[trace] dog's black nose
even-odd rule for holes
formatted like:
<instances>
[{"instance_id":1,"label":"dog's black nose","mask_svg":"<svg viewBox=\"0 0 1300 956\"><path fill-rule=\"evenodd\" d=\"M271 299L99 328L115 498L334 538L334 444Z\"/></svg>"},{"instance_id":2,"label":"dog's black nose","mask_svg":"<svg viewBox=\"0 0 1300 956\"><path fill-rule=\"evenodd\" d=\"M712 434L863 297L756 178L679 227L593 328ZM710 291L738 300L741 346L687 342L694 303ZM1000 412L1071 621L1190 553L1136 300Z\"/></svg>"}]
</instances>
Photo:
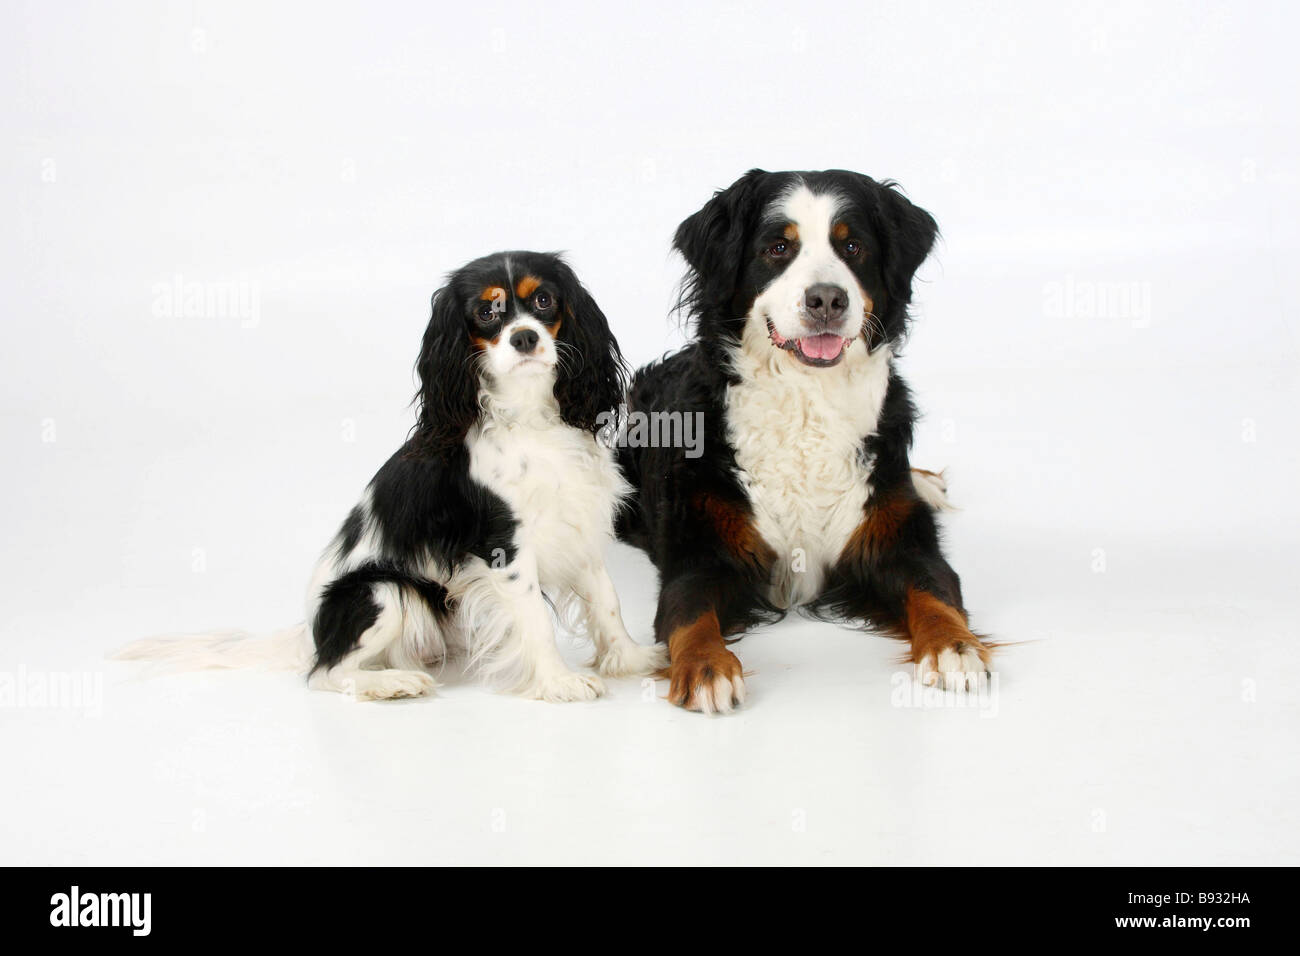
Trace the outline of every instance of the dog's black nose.
<instances>
[{"instance_id":1,"label":"dog's black nose","mask_svg":"<svg viewBox=\"0 0 1300 956\"><path fill-rule=\"evenodd\" d=\"M836 285L822 283L809 286L805 291L804 304L809 318L823 326L841 319L848 307L848 294L845 289Z\"/></svg>"},{"instance_id":2,"label":"dog's black nose","mask_svg":"<svg viewBox=\"0 0 1300 956\"><path fill-rule=\"evenodd\" d=\"M538 333L531 329L519 329L512 334L509 339L511 346L521 353L527 355L534 351L539 340Z\"/></svg>"}]
</instances>

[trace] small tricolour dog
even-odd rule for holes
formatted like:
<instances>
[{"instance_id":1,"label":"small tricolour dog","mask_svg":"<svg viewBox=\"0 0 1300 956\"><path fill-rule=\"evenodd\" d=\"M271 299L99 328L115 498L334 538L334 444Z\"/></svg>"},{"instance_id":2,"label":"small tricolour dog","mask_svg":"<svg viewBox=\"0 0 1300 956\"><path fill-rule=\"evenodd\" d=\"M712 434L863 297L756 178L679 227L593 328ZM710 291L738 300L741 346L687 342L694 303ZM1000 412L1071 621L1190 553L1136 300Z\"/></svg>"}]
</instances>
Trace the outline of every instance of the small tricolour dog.
<instances>
[{"instance_id":1,"label":"small tricolour dog","mask_svg":"<svg viewBox=\"0 0 1300 956\"><path fill-rule=\"evenodd\" d=\"M510 252L483 257L457 270L435 294L418 364L418 421L407 443L378 471L318 564L309 586L306 622L262 641L221 635L141 640L118 653L125 659L164 659L190 667L235 667L258 663L302 664L311 686L369 700L422 696L437 687L429 668L459 654L506 688L525 696L555 701L589 700L604 692L599 675L571 671L557 649L551 609L583 626L595 645L595 666L603 676L646 674L664 665L664 649L636 644L627 633L603 556L620 502L629 490L608 447L596 439L603 415L622 401L625 376L622 358L605 316L567 264L554 254Z\"/></svg>"}]
</instances>

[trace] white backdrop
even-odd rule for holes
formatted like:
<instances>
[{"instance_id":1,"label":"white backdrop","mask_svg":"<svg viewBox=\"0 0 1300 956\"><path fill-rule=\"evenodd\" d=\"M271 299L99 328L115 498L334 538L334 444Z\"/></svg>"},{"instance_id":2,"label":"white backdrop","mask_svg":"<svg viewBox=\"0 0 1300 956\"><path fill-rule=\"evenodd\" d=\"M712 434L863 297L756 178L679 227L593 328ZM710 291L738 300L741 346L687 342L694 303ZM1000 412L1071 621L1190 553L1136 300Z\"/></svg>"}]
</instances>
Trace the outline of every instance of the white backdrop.
<instances>
[{"instance_id":1,"label":"white backdrop","mask_svg":"<svg viewBox=\"0 0 1300 956\"><path fill-rule=\"evenodd\" d=\"M107 680L101 713L0 706L0 730L26 784L0 798L0 856L20 861L384 860L354 808L425 788L487 773L496 784L441 809L461 822L408 860L652 860L1297 862L1295 696L1287 675L1297 636L1297 336L1291 285L1300 248L1294 9L1288 4L643 4L274 4L205 2L121 5L8 3L0 17L4 152L0 506L4 535L0 673L97 673ZM752 705L729 725L642 703L635 682L599 704L544 712L553 764L593 773L589 749L625 754L629 765L591 782L623 796L612 839L584 857L562 839L588 825L551 776L484 770L474 740L515 741L540 711L466 686L431 704L354 713L286 682L228 675L133 682L101 652L136 635L235 624L265 630L297 619L308 568L364 484L409 428L413 364L433 288L459 262L502 247L567 250L635 363L681 342L667 314L681 265L668 251L675 224L751 166L773 169L845 167L896 180L939 221L944 237L918 285L915 331L901 361L923 408L915 462L949 469L958 505L948 538L978 628L1023 645L1003 652L1001 718L934 732L951 714L900 712L890 699L894 644L793 621L746 640L740 655L755 671ZM438 744L440 764L345 797L328 781L297 790L228 760L252 751L266 768L301 759L301 732L324 747L371 722L392 745L393 768ZM647 641L655 583L638 555L613 549L629 627ZM477 827L522 792L562 846L521 824L489 848ZM957 769L988 798L985 827L947 812L964 787L937 770L917 779L916 761ZM648 796L686 772L711 780L721 764L732 781L667 807ZM699 831L700 807L724 798L732 808L726 841ZM97 770L121 800L93 810L73 782ZM269 745L247 722L268 697L286 710L264 720L288 741ZM760 840L806 813L802 842ZM113 764L109 742L130 739L137 763ZM7 820L59 819L35 836ZM438 732L456 724L464 752Z\"/></svg>"}]
</instances>

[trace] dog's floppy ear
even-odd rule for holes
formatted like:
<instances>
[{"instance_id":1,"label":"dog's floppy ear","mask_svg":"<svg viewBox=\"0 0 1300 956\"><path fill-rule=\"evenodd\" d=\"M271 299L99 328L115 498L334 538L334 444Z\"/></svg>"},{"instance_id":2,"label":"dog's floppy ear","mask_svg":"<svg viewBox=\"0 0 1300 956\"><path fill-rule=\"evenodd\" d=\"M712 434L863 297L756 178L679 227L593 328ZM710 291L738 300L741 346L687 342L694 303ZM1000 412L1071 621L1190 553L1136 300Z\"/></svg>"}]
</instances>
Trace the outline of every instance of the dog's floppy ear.
<instances>
[{"instance_id":1,"label":"dog's floppy ear","mask_svg":"<svg viewBox=\"0 0 1300 956\"><path fill-rule=\"evenodd\" d=\"M876 196L877 228L883 247L883 274L891 308L905 308L911 299L913 276L931 251L938 236L938 227L932 216L906 198L892 180L879 183L867 178L870 187Z\"/></svg>"},{"instance_id":2,"label":"dog's floppy ear","mask_svg":"<svg viewBox=\"0 0 1300 956\"><path fill-rule=\"evenodd\" d=\"M554 392L563 419L567 425L594 432L604 423L602 413L612 411L623 401L627 382L627 370L617 342L610 329L605 315L568 265L557 258L556 268L560 286L560 327L556 333L558 359Z\"/></svg>"},{"instance_id":3,"label":"dog's floppy ear","mask_svg":"<svg viewBox=\"0 0 1300 956\"><path fill-rule=\"evenodd\" d=\"M674 236L674 246L686 260L690 271L683 284L680 305L696 313L708 308L726 304L735 290L745 258L745 244L755 206L756 183L768 173L760 169L752 169L730 186L717 192L703 207L680 224Z\"/></svg>"},{"instance_id":4,"label":"dog's floppy ear","mask_svg":"<svg viewBox=\"0 0 1300 956\"><path fill-rule=\"evenodd\" d=\"M437 453L462 442L478 415L477 398L480 386L476 357L472 349L460 302L454 288L454 283L450 282L432 296L432 315L423 337L422 347L416 367L421 382L416 397L418 416L413 437L422 451Z\"/></svg>"}]
</instances>

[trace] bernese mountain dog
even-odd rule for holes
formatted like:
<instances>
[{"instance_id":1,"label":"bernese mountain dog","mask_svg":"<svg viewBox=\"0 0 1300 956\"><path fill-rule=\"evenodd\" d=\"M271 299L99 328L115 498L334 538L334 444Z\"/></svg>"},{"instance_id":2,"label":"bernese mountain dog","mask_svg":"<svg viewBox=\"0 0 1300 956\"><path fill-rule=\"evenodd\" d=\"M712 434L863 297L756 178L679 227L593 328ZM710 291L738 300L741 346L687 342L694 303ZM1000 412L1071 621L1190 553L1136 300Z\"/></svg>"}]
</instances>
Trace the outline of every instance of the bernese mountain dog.
<instances>
[{"instance_id":1,"label":"bernese mountain dog","mask_svg":"<svg viewBox=\"0 0 1300 956\"><path fill-rule=\"evenodd\" d=\"M637 371L630 390L629 413L698 415L704 423L703 454L687 455L681 448L623 444L619 460L636 494L619 513L619 536L645 550L658 570L660 586L655 624L656 640L669 649L670 701L704 713L730 711L746 700L743 666L727 644L747 629L796 607L821 617L864 623L910 642L910 658L924 684L973 689L989 668L991 647L969 628L958 578L941 551L936 512L947 502L941 476L912 470L908 461L916 410L893 357L907 330L913 277L937 240L936 220L905 197L894 183L847 171L767 172L756 168L722 191L678 227L673 244L689 265L679 303L692 321L693 341L677 353Z\"/></svg>"},{"instance_id":2,"label":"bernese mountain dog","mask_svg":"<svg viewBox=\"0 0 1300 956\"><path fill-rule=\"evenodd\" d=\"M626 382L625 365L603 312L563 259L549 253L507 252L480 258L455 271L435 294L418 362L418 420L408 440L379 470L321 558L309 585L305 623L262 641L222 635L140 641L118 653L122 659L165 659L183 667L235 667L253 664L297 665L308 672L310 686L368 700L423 696L435 690L434 669L450 656L460 656L513 693L554 701L586 700L603 693L600 675L571 671L556 648L552 610L586 631L595 645L594 667L604 676L646 674L663 666L664 648L636 644L628 635L604 560L619 502L629 491L610 446L597 440L603 416L620 402Z\"/></svg>"}]
</instances>

